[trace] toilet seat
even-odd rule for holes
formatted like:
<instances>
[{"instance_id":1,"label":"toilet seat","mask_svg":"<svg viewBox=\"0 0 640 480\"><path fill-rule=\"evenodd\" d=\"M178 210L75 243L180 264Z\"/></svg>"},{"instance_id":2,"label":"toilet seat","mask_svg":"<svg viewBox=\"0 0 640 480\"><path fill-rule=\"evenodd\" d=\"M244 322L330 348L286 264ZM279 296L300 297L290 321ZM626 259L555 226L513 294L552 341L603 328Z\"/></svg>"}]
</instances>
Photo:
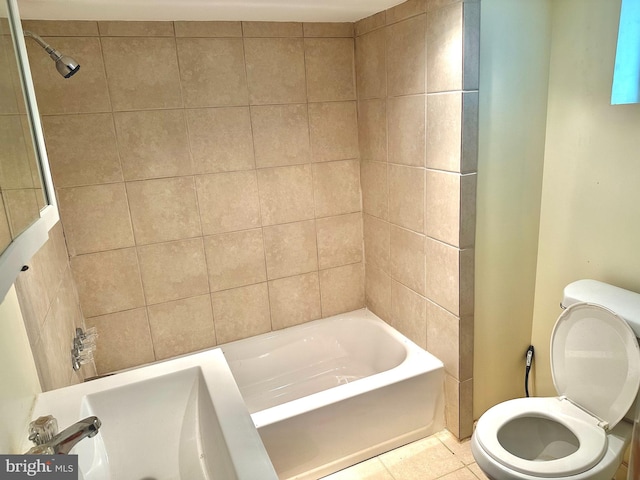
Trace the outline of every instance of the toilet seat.
<instances>
[{"instance_id":1,"label":"toilet seat","mask_svg":"<svg viewBox=\"0 0 640 480\"><path fill-rule=\"evenodd\" d=\"M607 453L607 430L614 427L624 416L632 405L640 385L640 352L634 332L623 319L604 307L586 303L575 303L562 313L555 324L551 338L551 361L554 385L561 397L533 398L522 398L504 402L491 408L480 417L474 435L478 445L487 456L513 473L542 478L562 478L583 473L597 465ZM559 456L547 461L543 454L540 458L517 446L528 443L527 434ZM571 448L557 449L549 430L565 435L572 440L564 443ZM500 443L502 429L502 437L508 449Z\"/></svg>"},{"instance_id":2,"label":"toilet seat","mask_svg":"<svg viewBox=\"0 0 640 480\"><path fill-rule=\"evenodd\" d=\"M577 405L601 419L605 428L613 428L626 414L636 398L640 384L640 351L635 334L627 322L613 312L601 306L587 303L576 303L567 308L559 317L554 326L551 337L550 354L553 383L559 395L569 398Z\"/></svg>"},{"instance_id":3,"label":"toilet seat","mask_svg":"<svg viewBox=\"0 0 640 480\"><path fill-rule=\"evenodd\" d=\"M474 434L482 449L497 462L508 468L517 472L543 478L556 478L579 474L591 468L599 462L606 453L607 445L606 432L598 425L600 421L562 397L547 397L543 398L523 398L507 401L493 407L483 414L479 420ZM507 451L499 441L499 431L510 422L525 417L534 418L544 418L564 426L578 439L579 447L575 452L562 458L545 461L524 459Z\"/></svg>"}]
</instances>

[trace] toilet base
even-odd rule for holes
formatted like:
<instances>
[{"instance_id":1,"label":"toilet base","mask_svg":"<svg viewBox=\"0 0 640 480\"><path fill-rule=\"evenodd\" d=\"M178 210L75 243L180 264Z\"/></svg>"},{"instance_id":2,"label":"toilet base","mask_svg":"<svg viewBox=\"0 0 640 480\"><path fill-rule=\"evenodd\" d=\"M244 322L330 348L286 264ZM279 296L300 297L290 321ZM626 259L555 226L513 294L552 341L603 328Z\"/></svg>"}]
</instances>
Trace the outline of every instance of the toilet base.
<instances>
[{"instance_id":1,"label":"toilet base","mask_svg":"<svg viewBox=\"0 0 640 480\"><path fill-rule=\"evenodd\" d=\"M607 450L602 460L592 468L579 474L566 477L572 480L611 480L622 462L625 451L630 442L632 433L632 424L622 419L607 435ZM471 442L472 452L477 464L490 480L540 480L545 477L536 477L511 470L497 462L486 453L479 444L474 434ZM562 480L562 477L553 477L557 480Z\"/></svg>"}]
</instances>

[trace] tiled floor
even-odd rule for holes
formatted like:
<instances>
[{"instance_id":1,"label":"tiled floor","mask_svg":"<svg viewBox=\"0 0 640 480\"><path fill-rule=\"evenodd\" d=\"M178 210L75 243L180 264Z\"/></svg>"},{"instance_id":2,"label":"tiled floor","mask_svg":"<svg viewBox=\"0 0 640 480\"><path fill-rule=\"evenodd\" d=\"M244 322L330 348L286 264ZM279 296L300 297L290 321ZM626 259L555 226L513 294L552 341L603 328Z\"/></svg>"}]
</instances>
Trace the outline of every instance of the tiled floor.
<instances>
[{"instance_id":1,"label":"tiled floor","mask_svg":"<svg viewBox=\"0 0 640 480\"><path fill-rule=\"evenodd\" d=\"M409 444L328 476L323 480L470 480L487 479L476 464L471 452L470 440L460 442L451 434L445 430L429 437Z\"/></svg>"},{"instance_id":2,"label":"tiled floor","mask_svg":"<svg viewBox=\"0 0 640 480\"><path fill-rule=\"evenodd\" d=\"M459 442L452 434L444 430L432 436L406 445L326 477L322 480L477 480L488 480L476 464L472 454L470 440ZM627 467L624 462L613 480L627 480Z\"/></svg>"}]
</instances>

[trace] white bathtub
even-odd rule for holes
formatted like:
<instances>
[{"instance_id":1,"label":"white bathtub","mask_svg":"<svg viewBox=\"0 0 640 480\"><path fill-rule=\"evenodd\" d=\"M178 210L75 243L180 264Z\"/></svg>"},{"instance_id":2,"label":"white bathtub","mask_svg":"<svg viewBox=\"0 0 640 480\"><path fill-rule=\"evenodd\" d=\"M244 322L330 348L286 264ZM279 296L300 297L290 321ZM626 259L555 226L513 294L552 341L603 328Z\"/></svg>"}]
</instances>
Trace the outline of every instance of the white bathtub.
<instances>
[{"instance_id":1,"label":"white bathtub","mask_svg":"<svg viewBox=\"0 0 640 480\"><path fill-rule=\"evenodd\" d=\"M280 479L305 479L318 478L389 450L439 431L444 427L444 370L442 362L416 345L370 312L364 309L226 344L221 347L244 400Z\"/></svg>"}]
</instances>

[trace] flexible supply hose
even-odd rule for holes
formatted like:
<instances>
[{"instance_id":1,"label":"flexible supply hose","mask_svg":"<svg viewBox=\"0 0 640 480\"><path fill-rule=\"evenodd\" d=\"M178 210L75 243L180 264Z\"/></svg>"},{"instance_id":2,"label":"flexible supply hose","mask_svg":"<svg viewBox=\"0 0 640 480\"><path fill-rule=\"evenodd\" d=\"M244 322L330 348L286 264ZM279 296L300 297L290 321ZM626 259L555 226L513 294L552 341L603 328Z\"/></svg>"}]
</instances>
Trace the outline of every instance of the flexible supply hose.
<instances>
[{"instance_id":1,"label":"flexible supply hose","mask_svg":"<svg viewBox=\"0 0 640 480\"><path fill-rule=\"evenodd\" d=\"M534 356L534 349L533 345L530 345L527 350L526 354L526 358L525 381L525 391L526 397L529 397L529 390L528 386L529 382L529 375L531 368Z\"/></svg>"}]
</instances>

